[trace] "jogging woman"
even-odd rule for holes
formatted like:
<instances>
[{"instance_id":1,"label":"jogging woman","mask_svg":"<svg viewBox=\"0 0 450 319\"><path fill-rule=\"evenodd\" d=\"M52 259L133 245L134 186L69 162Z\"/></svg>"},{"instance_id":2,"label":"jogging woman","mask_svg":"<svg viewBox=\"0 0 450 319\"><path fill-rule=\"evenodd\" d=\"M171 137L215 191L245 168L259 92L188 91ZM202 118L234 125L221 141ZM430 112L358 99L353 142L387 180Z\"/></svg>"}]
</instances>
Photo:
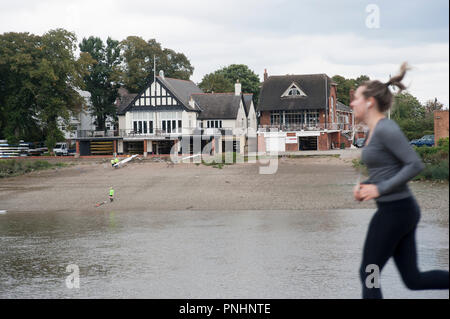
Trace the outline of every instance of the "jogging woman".
<instances>
[{"instance_id":1,"label":"jogging woman","mask_svg":"<svg viewBox=\"0 0 450 319\"><path fill-rule=\"evenodd\" d=\"M415 234L420 217L420 210L416 201L407 185L408 181L418 174L424 167L420 159L397 124L385 117L384 113L390 108L393 97L389 87L396 86L400 92L406 88L401 82L408 68L407 64L403 62L399 75L392 77L386 84L376 80L366 82L356 89L354 100L350 104L354 112L355 119L366 124L370 129L362 151L362 161L367 166L369 173L369 179L354 187L354 199L360 201L375 199L378 208L370 222L364 246L360 274L363 298L382 298L381 290L375 276L380 274L388 259L392 256L406 286L413 290L438 289L449 289L449 272L441 270L422 272L418 270Z\"/></svg>"}]
</instances>

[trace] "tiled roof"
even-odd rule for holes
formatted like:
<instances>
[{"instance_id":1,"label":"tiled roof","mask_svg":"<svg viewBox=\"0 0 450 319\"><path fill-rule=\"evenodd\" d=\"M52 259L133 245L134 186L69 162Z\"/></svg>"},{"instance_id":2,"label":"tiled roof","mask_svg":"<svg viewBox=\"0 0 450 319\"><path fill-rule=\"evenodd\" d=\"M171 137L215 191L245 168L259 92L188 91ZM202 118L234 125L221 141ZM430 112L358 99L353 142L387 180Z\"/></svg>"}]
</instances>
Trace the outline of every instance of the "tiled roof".
<instances>
[{"instance_id":1,"label":"tiled roof","mask_svg":"<svg viewBox=\"0 0 450 319\"><path fill-rule=\"evenodd\" d=\"M257 108L258 111L281 110L292 110L315 109L326 109L328 102L327 97L329 96L330 88L332 81L326 74L309 74L307 75L297 75L271 76L265 81L263 83ZM285 91L289 88L292 83L296 83L307 96L297 96L281 97Z\"/></svg>"},{"instance_id":2,"label":"tiled roof","mask_svg":"<svg viewBox=\"0 0 450 319\"><path fill-rule=\"evenodd\" d=\"M241 96L237 96L233 93L214 93L208 94L202 93L204 94L193 94L192 96L202 110L202 111L199 115L198 119L202 120L209 119L236 119L240 104Z\"/></svg>"}]
</instances>

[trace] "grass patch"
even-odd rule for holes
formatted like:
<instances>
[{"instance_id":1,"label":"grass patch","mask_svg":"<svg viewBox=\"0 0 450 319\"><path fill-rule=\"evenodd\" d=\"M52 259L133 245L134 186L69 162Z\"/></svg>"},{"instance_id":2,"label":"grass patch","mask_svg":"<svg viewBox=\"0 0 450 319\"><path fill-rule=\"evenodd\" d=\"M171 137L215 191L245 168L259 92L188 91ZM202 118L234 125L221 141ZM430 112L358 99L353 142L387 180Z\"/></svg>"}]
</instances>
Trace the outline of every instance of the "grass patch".
<instances>
[{"instance_id":1,"label":"grass patch","mask_svg":"<svg viewBox=\"0 0 450 319\"><path fill-rule=\"evenodd\" d=\"M364 164L361 159L357 158L356 158L352 160L352 164L354 168L361 172L364 176L368 176L369 175L367 167Z\"/></svg>"},{"instance_id":2,"label":"grass patch","mask_svg":"<svg viewBox=\"0 0 450 319\"><path fill-rule=\"evenodd\" d=\"M51 163L47 161L41 160L35 160L31 161L10 159L6 159L4 160L0 160L0 178L16 176L21 175L37 170L43 170L58 167L58 168L70 165L62 162L56 163Z\"/></svg>"}]
</instances>

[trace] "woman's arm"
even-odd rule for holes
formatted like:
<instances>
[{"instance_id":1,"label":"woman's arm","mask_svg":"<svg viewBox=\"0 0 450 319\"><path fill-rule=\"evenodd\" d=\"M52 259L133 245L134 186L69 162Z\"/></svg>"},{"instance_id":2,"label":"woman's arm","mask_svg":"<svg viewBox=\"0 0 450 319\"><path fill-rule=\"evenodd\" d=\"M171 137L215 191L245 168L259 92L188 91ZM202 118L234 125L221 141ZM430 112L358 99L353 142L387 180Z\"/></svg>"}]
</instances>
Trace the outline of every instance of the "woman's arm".
<instances>
[{"instance_id":1,"label":"woman's arm","mask_svg":"<svg viewBox=\"0 0 450 319\"><path fill-rule=\"evenodd\" d=\"M409 143L406 137L396 123L389 121L388 125L378 132L383 144L389 152L391 152L397 159L403 163L403 167L392 177L376 184L380 196L381 195L387 194L399 186L405 184L423 170L425 166L418 155Z\"/></svg>"}]
</instances>

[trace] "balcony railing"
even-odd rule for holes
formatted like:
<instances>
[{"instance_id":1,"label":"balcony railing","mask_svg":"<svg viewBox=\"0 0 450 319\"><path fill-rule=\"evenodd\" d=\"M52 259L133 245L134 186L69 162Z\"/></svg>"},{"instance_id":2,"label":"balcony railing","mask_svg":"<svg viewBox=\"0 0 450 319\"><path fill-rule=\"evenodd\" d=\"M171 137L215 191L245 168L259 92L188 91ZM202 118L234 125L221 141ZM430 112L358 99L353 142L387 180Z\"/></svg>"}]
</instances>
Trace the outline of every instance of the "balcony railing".
<instances>
[{"instance_id":1,"label":"balcony railing","mask_svg":"<svg viewBox=\"0 0 450 319\"><path fill-rule=\"evenodd\" d=\"M335 130L352 131L352 125L347 123L318 123L316 124L313 123L309 124L284 124L262 125L258 125L258 131L263 131L261 132L274 130L283 131L321 131L326 129L329 130Z\"/></svg>"},{"instance_id":2,"label":"balcony railing","mask_svg":"<svg viewBox=\"0 0 450 319\"><path fill-rule=\"evenodd\" d=\"M77 138L85 138L108 137L130 137L128 138L137 137L166 137L170 136L183 134L194 135L233 135L233 128L178 128L169 131L161 129L154 129L150 134L150 131L144 132L144 130L140 131L122 129L122 130L109 131L105 132L104 131L86 130L79 130L75 133Z\"/></svg>"}]
</instances>

